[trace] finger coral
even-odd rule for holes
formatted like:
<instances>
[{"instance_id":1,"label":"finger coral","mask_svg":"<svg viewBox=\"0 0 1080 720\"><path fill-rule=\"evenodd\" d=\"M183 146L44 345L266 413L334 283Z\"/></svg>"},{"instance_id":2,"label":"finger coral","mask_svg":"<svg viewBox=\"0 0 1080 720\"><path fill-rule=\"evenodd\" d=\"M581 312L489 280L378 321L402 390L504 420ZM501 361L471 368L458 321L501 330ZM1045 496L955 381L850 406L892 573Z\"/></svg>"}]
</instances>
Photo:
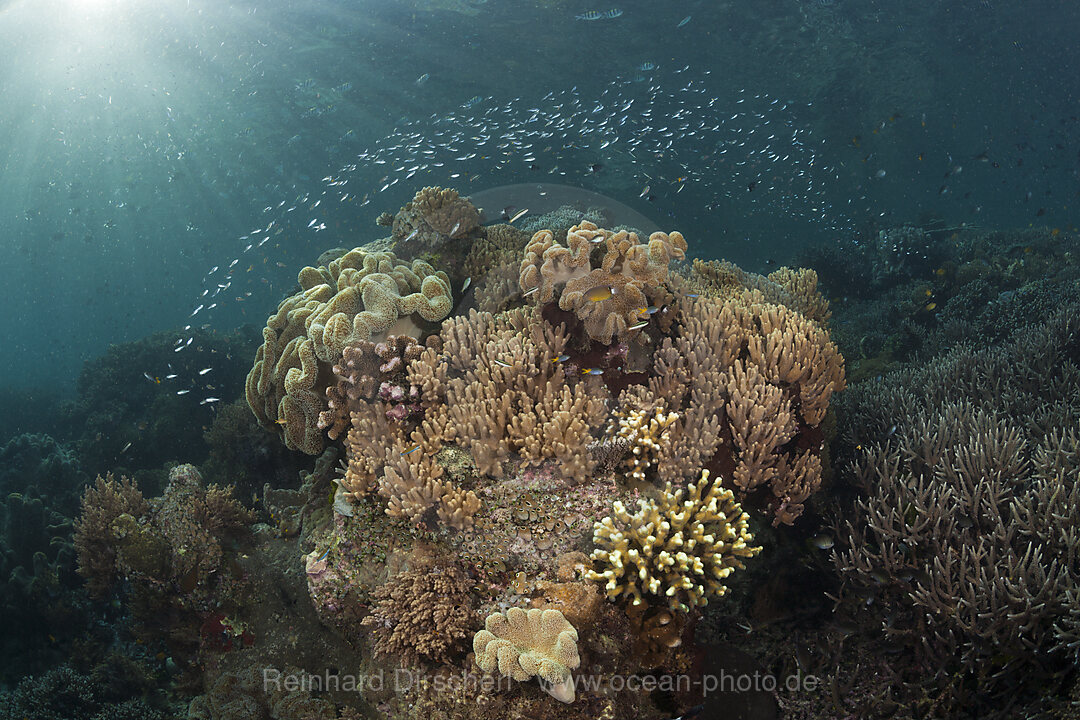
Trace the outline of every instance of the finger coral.
<instances>
[{"instance_id":1,"label":"finger coral","mask_svg":"<svg viewBox=\"0 0 1080 720\"><path fill-rule=\"evenodd\" d=\"M557 242L549 229L537 232L526 247L519 274L519 286L524 293L534 293L541 304L550 303L559 289L558 305L561 309L574 312L583 323L588 336L605 344L627 337L629 328L641 320L641 310L667 296L664 286L668 278L668 266L671 259L684 259L688 244L680 233L653 233L644 244L635 233L625 231L613 232L601 229L585 220L568 231L565 247ZM592 259L595 247L599 262L594 267Z\"/></svg>"},{"instance_id":2,"label":"finger coral","mask_svg":"<svg viewBox=\"0 0 1080 720\"><path fill-rule=\"evenodd\" d=\"M753 538L748 528L748 517L730 491L709 480L709 471L702 470L700 479L683 490L674 490L669 482L657 501L641 499L638 512L632 514L617 500L613 505L613 514L594 524L594 559L602 569L590 571L589 578L604 582L606 595L613 600L626 598L635 606L654 598L665 602L672 611L707 605L710 598L722 596L728 590L723 581L733 572L744 567L741 559L755 556L762 549L751 545Z\"/></svg>"},{"instance_id":3,"label":"finger coral","mask_svg":"<svg viewBox=\"0 0 1080 720\"><path fill-rule=\"evenodd\" d=\"M845 387L843 358L822 325L786 307L766 302L760 292L722 285L726 297L681 298L678 323L672 337L665 337L655 353L648 394L632 388L622 402L640 407L662 401L680 417L668 432L670 440L660 448L658 466L660 479L677 483L704 466L725 471L744 492L767 486L772 492L775 521L790 524L803 512L804 502L821 484L823 437L819 429L833 393Z\"/></svg>"},{"instance_id":4,"label":"finger coral","mask_svg":"<svg viewBox=\"0 0 1080 720\"><path fill-rule=\"evenodd\" d=\"M577 643L578 637L577 631L558 610L511 608L504 613L495 613L487 616L484 629L474 635L473 646L478 667L489 673L498 672L519 682L525 682L534 676L538 677L544 690L560 701L570 703L576 698L571 671L580 665Z\"/></svg>"},{"instance_id":5,"label":"finger coral","mask_svg":"<svg viewBox=\"0 0 1080 720\"><path fill-rule=\"evenodd\" d=\"M418 331L412 315L429 322L439 321L449 313L453 303L448 277L420 259L406 265L389 252L367 252L357 248L321 267L304 267L297 276L302 290L282 302L263 330L264 342L257 351L254 365L247 378L245 398L262 426L281 433L287 447L317 456L325 446L318 418L326 408L324 397L330 368L341 359L345 347L384 333L410 334Z\"/></svg>"}]
</instances>

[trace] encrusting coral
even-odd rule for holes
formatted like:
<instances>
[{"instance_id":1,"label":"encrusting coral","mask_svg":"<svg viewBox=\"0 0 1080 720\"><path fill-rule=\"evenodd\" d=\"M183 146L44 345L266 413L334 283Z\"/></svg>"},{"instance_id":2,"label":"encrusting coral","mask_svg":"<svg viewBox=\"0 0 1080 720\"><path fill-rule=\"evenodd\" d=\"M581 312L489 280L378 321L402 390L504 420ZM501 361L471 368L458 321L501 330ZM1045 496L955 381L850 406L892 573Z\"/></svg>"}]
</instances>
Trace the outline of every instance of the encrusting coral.
<instances>
[{"instance_id":1,"label":"encrusting coral","mask_svg":"<svg viewBox=\"0 0 1080 720\"><path fill-rule=\"evenodd\" d=\"M593 559L599 563L603 571L590 571L588 577L605 583L605 591L609 599L628 598L634 606L653 598L664 602L674 611L707 605L710 598L722 596L728 590L723 581L733 572L744 567L740 558L754 557L762 548L752 546L753 538L748 529L748 517L730 491L709 480L709 471L702 470L700 479L683 490L674 490L669 482L657 501L641 499L638 512L631 515L620 501L614 502L612 515L595 524Z\"/></svg>"},{"instance_id":2,"label":"encrusting coral","mask_svg":"<svg viewBox=\"0 0 1080 720\"><path fill-rule=\"evenodd\" d=\"M370 627L375 638L375 651L380 654L398 656L405 665L415 666L425 661L447 663L453 654L463 649L463 644L475 622L470 593L471 580L458 566L420 567L400 573L375 591L371 614L362 620L362 625Z\"/></svg>"},{"instance_id":3,"label":"encrusting coral","mask_svg":"<svg viewBox=\"0 0 1080 720\"><path fill-rule=\"evenodd\" d=\"M608 344L614 339L624 339L642 318L642 312L651 305L662 305L669 297L663 287L668 278L668 266L671 259L683 259L688 245L680 233L653 233L646 243L641 243L637 235L626 231L614 232L602 229L585 220L568 231L565 246L561 245L547 229L537 232L526 247L519 275L519 285L523 293L534 293L539 303L546 304L554 300L556 290L561 288L557 303L561 309L575 313L592 339ZM595 247L602 255L597 266L593 266L591 258Z\"/></svg>"},{"instance_id":4,"label":"encrusting coral","mask_svg":"<svg viewBox=\"0 0 1080 720\"><path fill-rule=\"evenodd\" d=\"M411 334L419 331L413 315L431 323L443 319L454 305L448 276L422 260L413 260L411 264L400 262L392 252L366 252L358 247L324 266L303 268L297 276L302 291L283 300L263 331L264 343L258 350L246 384L246 400L262 426L280 432L288 448L315 455L325 446L318 417L325 408L324 396L329 368L340 360L344 347L380 334Z\"/></svg>"},{"instance_id":5,"label":"encrusting coral","mask_svg":"<svg viewBox=\"0 0 1080 720\"><path fill-rule=\"evenodd\" d=\"M485 628L474 635L473 646L477 664L484 672L493 673L496 669L503 675L521 683L538 676L544 690L560 701L570 703L575 699L575 689L570 671L581 665L577 647L578 633L558 610L509 608L505 613L493 613L486 618Z\"/></svg>"}]
</instances>

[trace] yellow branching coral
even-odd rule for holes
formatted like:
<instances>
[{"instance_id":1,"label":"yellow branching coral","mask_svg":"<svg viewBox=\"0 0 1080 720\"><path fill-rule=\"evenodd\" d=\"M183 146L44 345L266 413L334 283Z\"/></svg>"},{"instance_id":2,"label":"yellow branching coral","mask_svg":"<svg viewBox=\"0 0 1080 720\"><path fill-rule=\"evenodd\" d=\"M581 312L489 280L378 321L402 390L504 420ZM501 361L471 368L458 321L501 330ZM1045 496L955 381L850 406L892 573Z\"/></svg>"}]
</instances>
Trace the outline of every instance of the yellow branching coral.
<instances>
[{"instance_id":1,"label":"yellow branching coral","mask_svg":"<svg viewBox=\"0 0 1080 720\"><path fill-rule=\"evenodd\" d=\"M706 605L711 597L720 597L728 591L724 581L733 571L745 567L740 559L755 556L762 549L751 545L753 538L748 528L748 518L729 490L723 489L718 482L709 483L709 471L702 470L700 479L685 490L673 491L669 482L658 501L639 500L639 511L631 515L620 501L613 504L613 515L595 523L593 560L602 564L603 572L590 571L589 578L604 582L608 599L630 598L632 605L639 605L649 597L664 599L672 610Z\"/></svg>"},{"instance_id":2,"label":"yellow branching coral","mask_svg":"<svg viewBox=\"0 0 1080 720\"><path fill-rule=\"evenodd\" d=\"M580 661L577 645L578 633L559 610L511 608L504 613L493 613L486 618L485 629L475 633L473 644L476 662L483 671L493 673L497 668L499 673L520 682L526 682L534 676L538 677L544 690L562 702L573 702L576 695L570 671L579 667Z\"/></svg>"},{"instance_id":3,"label":"yellow branching coral","mask_svg":"<svg viewBox=\"0 0 1080 720\"><path fill-rule=\"evenodd\" d=\"M318 416L326 407L324 396L331 366L340 360L345 347L381 333L409 334L417 329L413 315L430 322L443 319L452 309L452 295L448 277L419 259L405 265L389 252L367 252L357 248L321 267L304 267L297 276L302 290L282 302L263 330L264 343L258 350L246 383L246 399L257 419L266 429L281 430L286 447L315 455L322 451L324 442Z\"/></svg>"},{"instance_id":4,"label":"yellow branching coral","mask_svg":"<svg viewBox=\"0 0 1080 720\"><path fill-rule=\"evenodd\" d=\"M683 259L688 245L680 233L653 233L645 244L641 242L636 234L623 231L617 233L602 229L586 220L568 231L565 247L557 242L549 229L536 232L526 249L519 273L519 286L524 293L535 293L540 303L552 302L557 286L562 286L558 304L561 309L574 312L583 322L589 337L606 344L626 336L630 327L640 321L642 309L669 296L663 286L668 281L668 265L671 259ZM595 247L602 256L595 268L589 259Z\"/></svg>"}]
</instances>

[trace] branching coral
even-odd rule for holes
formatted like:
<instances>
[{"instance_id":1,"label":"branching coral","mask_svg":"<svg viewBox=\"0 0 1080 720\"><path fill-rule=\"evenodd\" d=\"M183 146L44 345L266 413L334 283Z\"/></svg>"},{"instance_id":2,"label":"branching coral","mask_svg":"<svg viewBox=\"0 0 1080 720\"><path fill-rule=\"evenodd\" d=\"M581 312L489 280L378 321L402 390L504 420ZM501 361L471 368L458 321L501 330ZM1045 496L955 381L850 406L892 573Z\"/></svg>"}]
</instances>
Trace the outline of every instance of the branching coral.
<instances>
[{"instance_id":1,"label":"branching coral","mask_svg":"<svg viewBox=\"0 0 1080 720\"><path fill-rule=\"evenodd\" d=\"M417 330L413 315L430 322L441 320L449 313L453 303L448 277L420 259L405 265L389 252L366 252L358 247L324 266L303 268L297 277L302 291L284 300L263 331L264 343L257 351L255 363L247 378L246 395L249 406L264 427L281 432L288 448L316 455L323 449L323 438L319 426L319 415L325 408L324 395L330 367L340 360L345 347L383 333L408 334Z\"/></svg>"},{"instance_id":2,"label":"branching coral","mask_svg":"<svg viewBox=\"0 0 1080 720\"><path fill-rule=\"evenodd\" d=\"M627 598L635 606L651 598L662 600L673 610L706 605L710 598L722 596L728 590L723 582L734 570L744 568L741 558L754 557L762 548L752 546L753 538L748 529L748 518L729 490L722 489L718 482L710 482L708 470L702 470L700 479L685 490L673 491L670 482L657 501L640 499L638 512L631 515L620 501L614 502L612 515L595 524L593 558L603 570L590 572L588 577L605 583L605 591L609 599Z\"/></svg>"},{"instance_id":3,"label":"branching coral","mask_svg":"<svg viewBox=\"0 0 1080 720\"><path fill-rule=\"evenodd\" d=\"M452 318L443 325L441 352L430 349L410 367L410 383L421 388L422 401L428 407L445 407L447 414L441 432L444 442L457 442L469 450L479 472L501 477L503 464L515 454L533 466L547 459L558 459L561 472L568 477L586 477L594 465L587 448L591 441L590 429L600 425L606 413L602 400L588 393L586 383L569 379L557 360L567 343L563 328L552 328L521 309L496 316L473 312L467 317Z\"/></svg>"},{"instance_id":4,"label":"branching coral","mask_svg":"<svg viewBox=\"0 0 1080 720\"><path fill-rule=\"evenodd\" d=\"M125 515L136 520L148 514L150 507L138 489L129 478L122 477L117 482L111 474L104 477L98 476L94 486L86 489L82 502L83 512L74 524L74 542L79 561L78 572L87 582L87 588L91 595L102 596L116 577L116 551L113 526L117 519Z\"/></svg>"},{"instance_id":5,"label":"branching coral","mask_svg":"<svg viewBox=\"0 0 1080 720\"><path fill-rule=\"evenodd\" d=\"M544 690L563 702L570 703L576 698L571 672L581 664L577 646L578 635L576 630L558 610L510 608L506 613L495 613L487 617L484 629L475 634L473 644L477 665L486 672L492 673L497 669L502 675L521 682L538 677Z\"/></svg>"},{"instance_id":6,"label":"branching coral","mask_svg":"<svg viewBox=\"0 0 1080 720\"><path fill-rule=\"evenodd\" d=\"M854 438L865 428L882 428L885 422L896 423L895 408L905 408L904 419L889 433L887 444L873 444L853 467L852 480L866 492L851 512L844 512L833 560L844 582L844 597L872 598L891 615L882 632L943 672L933 691L941 708L988 709L1021 690L1042 693L1048 669L1077 662L1076 603L1080 593L1080 440L1075 429L1080 418L1077 396L1080 318L1073 306L1053 316L1044 326L1020 332L1007 346L978 349L960 347L926 365L862 385L845 401ZM910 691L922 695L929 683L921 683Z\"/></svg>"},{"instance_id":7,"label":"branching coral","mask_svg":"<svg viewBox=\"0 0 1080 720\"><path fill-rule=\"evenodd\" d=\"M673 337L665 338L655 354L648 394L632 388L623 399L623 405L642 407L662 401L681 416L669 431L670 441L661 448L659 467L661 479L676 482L689 476L703 465L730 471L734 482L744 491L767 485L774 493L776 521L790 524L802 511L804 501L820 486L822 441L812 434L823 420L833 393L845 387L843 359L823 327L786 307L765 302L758 291L727 291L727 299L707 297L679 301L681 321Z\"/></svg>"},{"instance_id":8,"label":"branching coral","mask_svg":"<svg viewBox=\"0 0 1080 720\"><path fill-rule=\"evenodd\" d=\"M376 590L371 612L361 623L371 628L375 639L375 651L382 655L397 655L405 665L416 666L426 661L444 663L463 650L463 643L475 622L470 593L471 582L468 576L457 566L425 567L402 572Z\"/></svg>"},{"instance_id":9,"label":"branching coral","mask_svg":"<svg viewBox=\"0 0 1080 720\"><path fill-rule=\"evenodd\" d=\"M619 428L616 433L614 444L624 443L630 450L632 456L629 460L631 477L645 481L645 472L654 464L656 455L663 447L669 427L679 419L677 413L666 413L660 408L647 409L638 407L627 409L625 416L619 419Z\"/></svg>"},{"instance_id":10,"label":"branching coral","mask_svg":"<svg viewBox=\"0 0 1080 720\"><path fill-rule=\"evenodd\" d=\"M397 382L403 374L408 363L419 357L423 348L412 336L389 336L381 342L361 341L345 347L342 352L342 359L332 367L337 383L327 388L327 409L320 414L318 426L326 430L330 439L336 439L349 428L351 408L378 398L394 402L394 406L387 410L392 418L401 419L402 414L408 414L408 410L401 407L409 401L408 394Z\"/></svg>"},{"instance_id":11,"label":"branching coral","mask_svg":"<svg viewBox=\"0 0 1080 720\"><path fill-rule=\"evenodd\" d=\"M680 233L654 233L642 244L636 234L622 231L615 234L584 220L568 232L565 246L558 243L550 231L543 230L535 234L526 248L519 275L519 286L524 293L535 293L539 303L550 303L555 297L556 290L560 290L558 301L560 309L574 312L582 321L588 336L605 344L627 337L630 327L640 322L642 310L654 303L662 304L668 296L664 288L670 259L683 259L688 245ZM603 253L596 268L592 265L591 257L594 248Z\"/></svg>"}]
</instances>

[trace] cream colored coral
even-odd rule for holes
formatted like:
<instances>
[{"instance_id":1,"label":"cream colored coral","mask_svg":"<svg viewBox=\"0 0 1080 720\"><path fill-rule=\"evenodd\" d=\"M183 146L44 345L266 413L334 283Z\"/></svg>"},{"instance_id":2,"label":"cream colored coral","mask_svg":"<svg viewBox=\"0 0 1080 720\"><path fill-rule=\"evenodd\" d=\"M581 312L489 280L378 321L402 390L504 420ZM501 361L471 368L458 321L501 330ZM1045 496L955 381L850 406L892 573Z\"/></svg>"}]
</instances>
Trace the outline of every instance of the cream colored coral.
<instances>
[{"instance_id":1,"label":"cream colored coral","mask_svg":"<svg viewBox=\"0 0 1080 720\"><path fill-rule=\"evenodd\" d=\"M492 673L497 669L502 676L510 677L519 682L524 682L535 676L541 680L541 686L555 698L568 703L574 700L575 694L571 671L579 666L580 662L577 645L578 633L559 610L509 608L505 613L493 613L486 618L485 628L474 635L473 648L478 666L487 673Z\"/></svg>"},{"instance_id":2,"label":"cream colored coral","mask_svg":"<svg viewBox=\"0 0 1080 720\"><path fill-rule=\"evenodd\" d=\"M302 291L282 301L276 313L270 316L263 331L264 344L257 350L255 362L246 380L246 399L257 419L265 428L282 432L286 447L315 455L322 451L324 442L318 416L326 409L325 392L328 367L339 361L346 346L393 329L404 335L417 329L412 314L426 321L442 320L452 309L452 296L448 277L419 259L405 265L389 252L368 252L357 248L321 267L304 267L297 276Z\"/></svg>"},{"instance_id":3,"label":"cream colored coral","mask_svg":"<svg viewBox=\"0 0 1080 720\"><path fill-rule=\"evenodd\" d=\"M706 605L711 597L720 597L728 591L723 582L733 571L745 567L740 559L755 556L762 548L752 546L753 538L748 528L748 518L729 490L722 489L719 482L709 482L709 471L702 469L700 479L685 490L673 491L669 482L658 501L639 500L639 511L631 515L620 501L613 504L613 514L594 525L594 549L592 558L606 568L602 572L590 571L589 578L603 582L608 599L629 598L633 605L641 604L649 596L665 600L672 610Z\"/></svg>"},{"instance_id":4,"label":"cream colored coral","mask_svg":"<svg viewBox=\"0 0 1080 720\"><path fill-rule=\"evenodd\" d=\"M658 454L662 451L667 438L668 430L679 418L679 414L674 412L665 413L661 402L659 407L651 409L640 408L630 409L619 421L619 429L615 436L626 442L633 456L628 459L631 477L644 482L646 471L653 465Z\"/></svg>"}]
</instances>

